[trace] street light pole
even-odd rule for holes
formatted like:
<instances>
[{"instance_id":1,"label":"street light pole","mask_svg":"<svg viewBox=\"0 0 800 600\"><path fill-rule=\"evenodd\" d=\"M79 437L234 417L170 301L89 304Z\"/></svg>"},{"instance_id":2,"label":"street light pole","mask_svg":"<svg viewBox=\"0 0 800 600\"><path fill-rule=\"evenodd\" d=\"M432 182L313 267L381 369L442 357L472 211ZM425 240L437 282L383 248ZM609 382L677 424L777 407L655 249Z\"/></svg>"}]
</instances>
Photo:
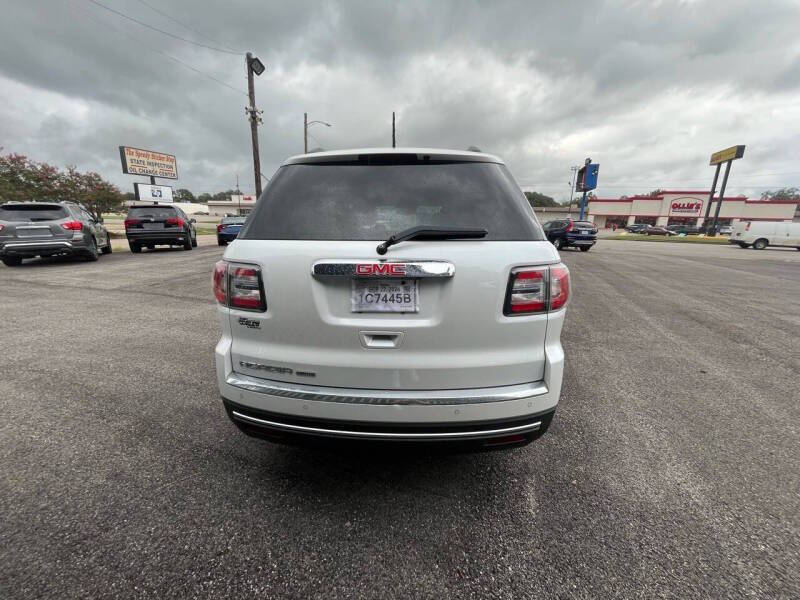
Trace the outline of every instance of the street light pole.
<instances>
[{"instance_id":1,"label":"street light pole","mask_svg":"<svg viewBox=\"0 0 800 600\"><path fill-rule=\"evenodd\" d=\"M308 142L307 144L308 136L308 129L312 126L316 124L321 124L327 127L332 127L332 124L320 120L308 121L308 117L307 113L304 113L304 153L308 154Z\"/></svg>"},{"instance_id":2,"label":"street light pole","mask_svg":"<svg viewBox=\"0 0 800 600\"><path fill-rule=\"evenodd\" d=\"M260 197L262 189L260 175L261 171L260 164L258 133L257 128L259 124L263 122L256 107L255 101L254 82L254 73L260 75L264 70L264 66L258 58L254 58L251 52L246 52L246 67L248 83L248 88L249 106L246 110L250 121L255 183L256 197Z\"/></svg>"}]
</instances>

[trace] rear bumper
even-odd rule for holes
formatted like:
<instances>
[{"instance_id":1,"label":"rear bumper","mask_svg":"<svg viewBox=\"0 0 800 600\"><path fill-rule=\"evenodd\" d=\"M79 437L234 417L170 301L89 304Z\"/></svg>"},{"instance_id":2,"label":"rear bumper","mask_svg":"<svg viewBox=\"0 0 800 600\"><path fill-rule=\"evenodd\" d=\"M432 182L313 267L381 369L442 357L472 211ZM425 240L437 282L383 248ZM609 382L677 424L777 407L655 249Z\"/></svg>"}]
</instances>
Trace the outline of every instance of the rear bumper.
<instances>
[{"instance_id":1,"label":"rear bumper","mask_svg":"<svg viewBox=\"0 0 800 600\"><path fill-rule=\"evenodd\" d=\"M16 241L0 244L0 256L26 258L38 256L49 256L63 254L76 254L84 251L85 249L83 242L63 240L52 240L48 241L38 240L36 241Z\"/></svg>"},{"instance_id":2,"label":"rear bumper","mask_svg":"<svg viewBox=\"0 0 800 600\"><path fill-rule=\"evenodd\" d=\"M218 233L217 236L219 240L223 241L230 242L238 238L238 233Z\"/></svg>"},{"instance_id":3,"label":"rear bumper","mask_svg":"<svg viewBox=\"0 0 800 600\"><path fill-rule=\"evenodd\" d=\"M423 444L478 446L496 446L523 445L541 436L548 428L556 410L514 419L459 423L373 423L289 416L255 409L223 399L224 406L230 419L240 430L251 436L278 442L301 444L305 443L336 442Z\"/></svg>"},{"instance_id":4,"label":"rear bumper","mask_svg":"<svg viewBox=\"0 0 800 600\"><path fill-rule=\"evenodd\" d=\"M596 238L575 238L566 237L564 240L564 246L576 246L578 247L583 246L593 246L596 242Z\"/></svg>"},{"instance_id":5,"label":"rear bumper","mask_svg":"<svg viewBox=\"0 0 800 600\"><path fill-rule=\"evenodd\" d=\"M560 340L560 325L563 315L556 313L553 327L548 328L545 351L544 379L535 382L487 388L436 390L384 390L350 389L280 382L244 375L234 371L231 359L231 333L227 315L221 320L223 334L215 350L219 391L231 420L246 433L269 438L316 438L415 442L442 441L474 442L520 434L527 442L545 432L558 403L562 383L564 356ZM386 433L424 433L424 436L391 436ZM459 435L435 435L443 432L452 432ZM504 431L514 427L522 427L515 431Z\"/></svg>"},{"instance_id":6,"label":"rear bumper","mask_svg":"<svg viewBox=\"0 0 800 600\"><path fill-rule=\"evenodd\" d=\"M180 231L156 231L126 232L126 236L129 242L141 243L145 244L149 243L154 244L174 244L183 243L190 234L182 230Z\"/></svg>"}]
</instances>

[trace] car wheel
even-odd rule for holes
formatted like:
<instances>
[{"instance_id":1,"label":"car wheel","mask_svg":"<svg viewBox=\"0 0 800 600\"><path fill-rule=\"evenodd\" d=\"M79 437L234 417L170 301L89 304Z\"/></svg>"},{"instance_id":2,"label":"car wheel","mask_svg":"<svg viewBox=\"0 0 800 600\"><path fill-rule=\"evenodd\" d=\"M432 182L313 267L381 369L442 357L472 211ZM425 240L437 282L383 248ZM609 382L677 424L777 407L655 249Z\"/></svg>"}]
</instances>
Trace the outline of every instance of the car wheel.
<instances>
[{"instance_id":1,"label":"car wheel","mask_svg":"<svg viewBox=\"0 0 800 600\"><path fill-rule=\"evenodd\" d=\"M3 257L2 260L3 264L9 267L18 266L22 264L22 258L18 257Z\"/></svg>"},{"instance_id":2,"label":"car wheel","mask_svg":"<svg viewBox=\"0 0 800 600\"><path fill-rule=\"evenodd\" d=\"M563 241L561 238L557 238L553 243L555 247L557 250L561 250L563 246Z\"/></svg>"},{"instance_id":3,"label":"car wheel","mask_svg":"<svg viewBox=\"0 0 800 600\"><path fill-rule=\"evenodd\" d=\"M753 248L758 250L762 250L766 248L768 245L768 240L763 238L760 238L753 243Z\"/></svg>"},{"instance_id":4,"label":"car wheel","mask_svg":"<svg viewBox=\"0 0 800 600\"><path fill-rule=\"evenodd\" d=\"M84 255L87 261L97 261L99 257L99 254L96 242L93 236L91 236L88 238L86 251Z\"/></svg>"},{"instance_id":5,"label":"car wheel","mask_svg":"<svg viewBox=\"0 0 800 600\"><path fill-rule=\"evenodd\" d=\"M218 239L218 245L221 246L227 246L227 242L219 238Z\"/></svg>"},{"instance_id":6,"label":"car wheel","mask_svg":"<svg viewBox=\"0 0 800 600\"><path fill-rule=\"evenodd\" d=\"M112 248L111 239L109 235L107 238L107 245L102 248L102 254L106 255L112 253Z\"/></svg>"},{"instance_id":7,"label":"car wheel","mask_svg":"<svg viewBox=\"0 0 800 600\"><path fill-rule=\"evenodd\" d=\"M129 244L130 250L133 253L141 253L142 249L141 245L132 242Z\"/></svg>"},{"instance_id":8,"label":"car wheel","mask_svg":"<svg viewBox=\"0 0 800 600\"><path fill-rule=\"evenodd\" d=\"M184 241L183 244L183 249L188 251L192 250L193 246L190 235L188 235Z\"/></svg>"},{"instance_id":9,"label":"car wheel","mask_svg":"<svg viewBox=\"0 0 800 600\"><path fill-rule=\"evenodd\" d=\"M580 249L580 251L584 252L588 252L591 248L591 246L581 246Z\"/></svg>"}]
</instances>

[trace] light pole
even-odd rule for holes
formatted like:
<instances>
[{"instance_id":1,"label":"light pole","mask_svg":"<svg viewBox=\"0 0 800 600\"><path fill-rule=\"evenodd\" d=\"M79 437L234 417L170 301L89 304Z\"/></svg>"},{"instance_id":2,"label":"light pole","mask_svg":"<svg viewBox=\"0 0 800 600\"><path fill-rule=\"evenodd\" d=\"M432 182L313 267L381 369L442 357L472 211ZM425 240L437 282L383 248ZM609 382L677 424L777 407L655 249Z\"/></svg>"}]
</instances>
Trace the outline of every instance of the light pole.
<instances>
[{"instance_id":1,"label":"light pole","mask_svg":"<svg viewBox=\"0 0 800 600\"><path fill-rule=\"evenodd\" d=\"M308 128L316 124L320 124L324 125L328 127L332 127L332 124L320 120L308 121L308 117L307 113L304 113L304 153L308 153L308 142L307 144L308 136Z\"/></svg>"},{"instance_id":2,"label":"light pole","mask_svg":"<svg viewBox=\"0 0 800 600\"><path fill-rule=\"evenodd\" d=\"M255 103L254 80L253 74L260 76L266 68L258 58L253 56L251 52L246 52L246 67L248 82L249 107L244 107L251 126L251 138L253 155L256 197L260 197L261 193L260 166L260 162L257 127L263 121L259 115L263 112L258 110Z\"/></svg>"}]
</instances>

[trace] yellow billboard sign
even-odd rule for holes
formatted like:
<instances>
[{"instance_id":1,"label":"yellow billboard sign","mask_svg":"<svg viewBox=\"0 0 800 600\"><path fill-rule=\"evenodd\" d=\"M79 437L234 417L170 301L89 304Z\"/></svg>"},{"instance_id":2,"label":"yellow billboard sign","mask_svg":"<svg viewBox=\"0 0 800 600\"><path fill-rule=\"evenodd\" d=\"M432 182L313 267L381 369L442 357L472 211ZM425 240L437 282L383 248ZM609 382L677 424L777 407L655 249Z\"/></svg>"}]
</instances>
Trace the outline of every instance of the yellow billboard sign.
<instances>
[{"instance_id":1,"label":"yellow billboard sign","mask_svg":"<svg viewBox=\"0 0 800 600\"><path fill-rule=\"evenodd\" d=\"M119 147L123 173L130 174L172 179L178 179L177 164L175 156L158 152L130 147L121 146Z\"/></svg>"},{"instance_id":2,"label":"yellow billboard sign","mask_svg":"<svg viewBox=\"0 0 800 600\"><path fill-rule=\"evenodd\" d=\"M738 145L714 153L711 155L710 164L711 166L716 165L743 157L745 145Z\"/></svg>"}]
</instances>

